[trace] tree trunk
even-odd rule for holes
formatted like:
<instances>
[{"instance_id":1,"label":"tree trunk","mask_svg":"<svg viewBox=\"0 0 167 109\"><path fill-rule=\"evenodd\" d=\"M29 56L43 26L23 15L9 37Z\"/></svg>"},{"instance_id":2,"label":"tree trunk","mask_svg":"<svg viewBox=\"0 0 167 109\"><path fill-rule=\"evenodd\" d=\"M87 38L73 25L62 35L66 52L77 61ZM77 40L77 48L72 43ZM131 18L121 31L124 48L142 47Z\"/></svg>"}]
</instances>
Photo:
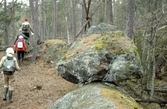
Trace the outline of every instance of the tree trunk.
<instances>
[{"instance_id":1,"label":"tree trunk","mask_svg":"<svg viewBox=\"0 0 167 109\"><path fill-rule=\"evenodd\" d=\"M41 35L40 33L41 40L39 41L43 41L44 40L45 32L45 11L44 0L41 0L41 33L40 31Z\"/></svg>"},{"instance_id":2,"label":"tree trunk","mask_svg":"<svg viewBox=\"0 0 167 109\"><path fill-rule=\"evenodd\" d=\"M81 5L82 3L81 14L80 29L81 29L84 23L85 11L84 7L84 3L83 0L82 1ZM83 28L81 31L81 36L83 33Z\"/></svg>"},{"instance_id":3,"label":"tree trunk","mask_svg":"<svg viewBox=\"0 0 167 109\"><path fill-rule=\"evenodd\" d=\"M108 21L108 16L109 18L108 14L108 10L109 12L108 7L108 1L102 1L105 2L105 7L104 20L106 24Z\"/></svg>"},{"instance_id":4,"label":"tree trunk","mask_svg":"<svg viewBox=\"0 0 167 109\"><path fill-rule=\"evenodd\" d=\"M92 0L88 0L87 4L88 2L88 6L86 6L86 4L85 0L83 0L84 6L83 4L86 14L86 21L88 21L88 22L85 26L85 32L88 26L89 29L90 25L90 20L88 19L92 19L89 17L89 12L91 1Z\"/></svg>"},{"instance_id":5,"label":"tree trunk","mask_svg":"<svg viewBox=\"0 0 167 109\"><path fill-rule=\"evenodd\" d=\"M53 2L54 6L54 11L53 24L53 39L56 39L57 35L57 25L56 21L57 17L56 19L57 13L57 8L56 1L58 0L53 0L54 4Z\"/></svg>"},{"instance_id":6,"label":"tree trunk","mask_svg":"<svg viewBox=\"0 0 167 109\"><path fill-rule=\"evenodd\" d=\"M5 20L5 35L4 39L5 41L5 45L9 45L9 41L8 34L9 36L8 31L8 27L9 29L8 25L9 25L7 20ZM7 13L7 5L6 0L4 0L4 10L5 16Z\"/></svg>"},{"instance_id":7,"label":"tree trunk","mask_svg":"<svg viewBox=\"0 0 167 109\"><path fill-rule=\"evenodd\" d=\"M105 8L105 2L107 1L103 1L99 15L100 22L104 23L105 13L106 13Z\"/></svg>"},{"instance_id":8,"label":"tree trunk","mask_svg":"<svg viewBox=\"0 0 167 109\"><path fill-rule=\"evenodd\" d=\"M70 37L68 24L68 17L65 17L66 23L67 35L67 40L69 46L70 43Z\"/></svg>"},{"instance_id":9,"label":"tree trunk","mask_svg":"<svg viewBox=\"0 0 167 109\"><path fill-rule=\"evenodd\" d=\"M33 51L32 58L32 62L35 63L37 55L37 48L38 34L38 0L29 0L29 1L31 12L32 19L34 31L34 36L36 37L33 37Z\"/></svg>"},{"instance_id":10,"label":"tree trunk","mask_svg":"<svg viewBox=\"0 0 167 109\"><path fill-rule=\"evenodd\" d=\"M16 22L12 22L12 44L13 44L16 36L19 31L19 29L17 29L16 24ZM13 17L12 17L13 19L16 15L16 11L14 6L12 9ZM14 0L11 2L15 3L15 1Z\"/></svg>"},{"instance_id":11,"label":"tree trunk","mask_svg":"<svg viewBox=\"0 0 167 109\"><path fill-rule=\"evenodd\" d=\"M154 87L155 79L156 67L155 54L155 46L153 46L153 53L152 57L153 61L153 68L151 82L151 87L150 100L152 100L154 93ZM155 44L155 43L154 42L154 44Z\"/></svg>"},{"instance_id":12,"label":"tree trunk","mask_svg":"<svg viewBox=\"0 0 167 109\"><path fill-rule=\"evenodd\" d=\"M87 19L77 34L76 36L76 39L80 35L84 28L86 29L87 26L86 25L89 25L91 19ZM99 4L97 5L97 7L94 9L94 11L91 13L91 15L89 15L90 16L90 18L92 18L95 13L100 6L103 1L100 2ZM85 1L83 0L84 8L86 8L86 6L85 6ZM86 10L86 9L85 9Z\"/></svg>"},{"instance_id":13,"label":"tree trunk","mask_svg":"<svg viewBox=\"0 0 167 109\"><path fill-rule=\"evenodd\" d=\"M76 39L76 21L75 8L75 0L71 0L72 4L72 27L73 31L72 44Z\"/></svg>"},{"instance_id":14,"label":"tree trunk","mask_svg":"<svg viewBox=\"0 0 167 109\"><path fill-rule=\"evenodd\" d=\"M126 16L126 36L133 40L134 40L134 31L133 33L134 24L135 10L135 0L129 0L128 2Z\"/></svg>"},{"instance_id":15,"label":"tree trunk","mask_svg":"<svg viewBox=\"0 0 167 109\"><path fill-rule=\"evenodd\" d=\"M112 0L108 0L109 10L109 19L111 23L112 25L113 23L113 9Z\"/></svg>"}]
</instances>

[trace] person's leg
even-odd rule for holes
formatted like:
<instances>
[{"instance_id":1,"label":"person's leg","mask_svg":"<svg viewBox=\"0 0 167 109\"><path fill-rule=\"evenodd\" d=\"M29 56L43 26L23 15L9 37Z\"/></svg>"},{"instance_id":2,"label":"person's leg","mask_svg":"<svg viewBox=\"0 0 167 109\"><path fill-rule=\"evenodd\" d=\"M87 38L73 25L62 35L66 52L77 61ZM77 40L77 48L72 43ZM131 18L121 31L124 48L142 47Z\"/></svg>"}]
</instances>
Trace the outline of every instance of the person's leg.
<instances>
[{"instance_id":1,"label":"person's leg","mask_svg":"<svg viewBox=\"0 0 167 109\"><path fill-rule=\"evenodd\" d=\"M24 60L24 51L22 51L22 63Z\"/></svg>"},{"instance_id":2,"label":"person's leg","mask_svg":"<svg viewBox=\"0 0 167 109\"><path fill-rule=\"evenodd\" d=\"M14 83L15 79L14 78L14 73L13 75L9 75L9 103L12 103L13 101L12 97L13 95L14 87Z\"/></svg>"},{"instance_id":3,"label":"person's leg","mask_svg":"<svg viewBox=\"0 0 167 109\"><path fill-rule=\"evenodd\" d=\"M20 65L21 53L20 51L17 51L17 57L19 66Z\"/></svg>"},{"instance_id":4,"label":"person's leg","mask_svg":"<svg viewBox=\"0 0 167 109\"><path fill-rule=\"evenodd\" d=\"M9 80L8 75L4 75L4 95L3 100L6 101L6 98L8 91L9 84L8 81Z\"/></svg>"},{"instance_id":5,"label":"person's leg","mask_svg":"<svg viewBox=\"0 0 167 109\"><path fill-rule=\"evenodd\" d=\"M6 97L8 92L8 87L4 87L4 95L3 100L6 101Z\"/></svg>"}]
</instances>

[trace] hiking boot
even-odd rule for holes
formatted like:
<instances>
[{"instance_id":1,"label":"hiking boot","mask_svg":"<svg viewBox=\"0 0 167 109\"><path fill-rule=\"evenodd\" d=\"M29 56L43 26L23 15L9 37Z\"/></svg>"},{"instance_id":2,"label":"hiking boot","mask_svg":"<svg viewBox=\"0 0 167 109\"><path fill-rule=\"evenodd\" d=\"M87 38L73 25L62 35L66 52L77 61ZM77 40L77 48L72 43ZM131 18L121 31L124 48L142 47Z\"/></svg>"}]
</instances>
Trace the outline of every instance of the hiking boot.
<instances>
[{"instance_id":1,"label":"hiking boot","mask_svg":"<svg viewBox=\"0 0 167 109\"><path fill-rule=\"evenodd\" d=\"M6 101L6 96L8 92L8 88L6 88L8 87L4 88L4 95L3 100Z\"/></svg>"},{"instance_id":2,"label":"hiking boot","mask_svg":"<svg viewBox=\"0 0 167 109\"><path fill-rule=\"evenodd\" d=\"M18 64L20 65L20 60L18 60Z\"/></svg>"},{"instance_id":3,"label":"hiking boot","mask_svg":"<svg viewBox=\"0 0 167 109\"><path fill-rule=\"evenodd\" d=\"M22 57L22 64L24 61L24 57Z\"/></svg>"},{"instance_id":4,"label":"hiking boot","mask_svg":"<svg viewBox=\"0 0 167 109\"><path fill-rule=\"evenodd\" d=\"M13 102L12 97L13 91L9 91L9 103L12 103Z\"/></svg>"}]
</instances>

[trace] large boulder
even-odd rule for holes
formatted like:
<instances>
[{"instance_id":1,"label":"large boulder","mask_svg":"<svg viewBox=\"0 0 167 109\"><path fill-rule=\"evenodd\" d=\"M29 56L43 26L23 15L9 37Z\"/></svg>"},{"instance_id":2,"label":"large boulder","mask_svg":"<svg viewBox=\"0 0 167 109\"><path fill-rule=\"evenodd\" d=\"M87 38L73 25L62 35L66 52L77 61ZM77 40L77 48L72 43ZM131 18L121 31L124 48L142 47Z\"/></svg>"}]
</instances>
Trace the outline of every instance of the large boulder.
<instances>
[{"instance_id":1,"label":"large boulder","mask_svg":"<svg viewBox=\"0 0 167 109\"><path fill-rule=\"evenodd\" d=\"M126 81L135 78L139 79L142 75L142 68L140 64L140 58L137 51L137 47L134 44L132 40L124 36L124 33L121 31L112 31L108 32L102 32L102 34L96 34L94 33L88 36L86 36L75 41L66 54L62 57L60 61L59 60L56 67L58 71L58 72L61 76L67 80L76 84L85 84L90 83L94 81L103 81L119 83L126 80Z\"/></svg>"},{"instance_id":2,"label":"large boulder","mask_svg":"<svg viewBox=\"0 0 167 109\"><path fill-rule=\"evenodd\" d=\"M93 84L86 85L70 92L61 98L51 105L48 109L142 109L139 105L138 103L137 103L130 97L126 94L120 90L113 86L109 86L99 83L91 83Z\"/></svg>"}]
</instances>

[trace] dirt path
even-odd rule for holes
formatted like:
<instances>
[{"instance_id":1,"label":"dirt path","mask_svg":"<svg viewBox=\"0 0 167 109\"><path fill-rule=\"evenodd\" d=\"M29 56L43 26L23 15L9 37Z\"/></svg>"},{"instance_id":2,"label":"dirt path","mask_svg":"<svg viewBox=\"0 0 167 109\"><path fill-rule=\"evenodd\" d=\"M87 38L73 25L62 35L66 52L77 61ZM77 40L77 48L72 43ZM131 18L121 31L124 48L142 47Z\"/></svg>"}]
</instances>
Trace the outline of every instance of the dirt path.
<instances>
[{"instance_id":1,"label":"dirt path","mask_svg":"<svg viewBox=\"0 0 167 109\"><path fill-rule=\"evenodd\" d=\"M73 89L77 88L77 85L71 83L65 80L59 76L55 68L55 64L53 63L46 63L41 60L39 60L38 59L37 64L31 64L31 62L27 60L25 60L25 62L19 67L21 67L21 71L16 71L15 74L15 90L13 94L13 98L14 102L13 103L9 103L2 100L3 96L3 77L1 73L0 76L0 96L1 100L0 105L0 109L46 109L58 99L70 91L75 90ZM4 52L0 52L0 58L6 53Z\"/></svg>"}]
</instances>

